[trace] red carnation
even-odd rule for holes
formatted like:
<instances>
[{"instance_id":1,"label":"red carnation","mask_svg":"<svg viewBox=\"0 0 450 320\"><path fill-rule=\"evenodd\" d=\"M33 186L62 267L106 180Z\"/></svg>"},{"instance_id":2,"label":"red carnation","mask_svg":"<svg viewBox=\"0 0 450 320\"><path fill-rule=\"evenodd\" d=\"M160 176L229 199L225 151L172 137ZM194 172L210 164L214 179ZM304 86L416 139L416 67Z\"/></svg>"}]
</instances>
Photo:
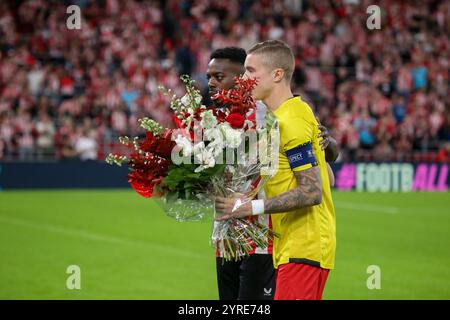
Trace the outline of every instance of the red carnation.
<instances>
[{"instance_id":1,"label":"red carnation","mask_svg":"<svg viewBox=\"0 0 450 320\"><path fill-rule=\"evenodd\" d=\"M172 150L175 145L175 141L171 141L172 130L168 129L165 129L161 136L154 136L153 132L148 131L144 140L140 144L140 149L144 151L144 152L148 152L153 153L160 156L164 158L169 158Z\"/></svg>"},{"instance_id":2,"label":"red carnation","mask_svg":"<svg viewBox=\"0 0 450 320\"><path fill-rule=\"evenodd\" d=\"M171 155L171 151L175 145L175 143L176 142L172 141L172 130L166 129L165 130L159 139L158 144L155 149L155 153L160 156L164 158L169 159Z\"/></svg>"},{"instance_id":3,"label":"red carnation","mask_svg":"<svg viewBox=\"0 0 450 320\"><path fill-rule=\"evenodd\" d=\"M133 189L140 195L144 197L148 198L152 197L153 193L153 189L154 187L153 185L149 185L145 183L135 179L133 179L135 178L130 176L129 178L129 182Z\"/></svg>"},{"instance_id":4,"label":"red carnation","mask_svg":"<svg viewBox=\"0 0 450 320\"><path fill-rule=\"evenodd\" d=\"M239 129L243 128L246 118L242 115L238 113L233 113L229 114L226 120L230 125L233 129Z\"/></svg>"},{"instance_id":5,"label":"red carnation","mask_svg":"<svg viewBox=\"0 0 450 320\"><path fill-rule=\"evenodd\" d=\"M128 181L134 190L143 197L152 197L153 195L154 187L160 184L167 173L170 161L153 154L146 155L135 153L130 156L130 162L129 164L131 171L128 175Z\"/></svg>"}]
</instances>

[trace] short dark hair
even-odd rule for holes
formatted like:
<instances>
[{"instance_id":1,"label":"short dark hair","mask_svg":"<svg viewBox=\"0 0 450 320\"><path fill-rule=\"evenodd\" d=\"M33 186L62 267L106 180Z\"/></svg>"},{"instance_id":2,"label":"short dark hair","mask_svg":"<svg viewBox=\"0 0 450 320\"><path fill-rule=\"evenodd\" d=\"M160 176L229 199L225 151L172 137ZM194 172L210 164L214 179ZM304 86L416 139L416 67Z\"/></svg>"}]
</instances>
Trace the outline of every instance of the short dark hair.
<instances>
[{"instance_id":1,"label":"short dark hair","mask_svg":"<svg viewBox=\"0 0 450 320\"><path fill-rule=\"evenodd\" d=\"M233 62L238 63L242 65L244 65L245 61L247 55L245 50L241 48L237 47L227 47L223 48L217 49L211 53L210 60L215 59L227 59Z\"/></svg>"}]
</instances>

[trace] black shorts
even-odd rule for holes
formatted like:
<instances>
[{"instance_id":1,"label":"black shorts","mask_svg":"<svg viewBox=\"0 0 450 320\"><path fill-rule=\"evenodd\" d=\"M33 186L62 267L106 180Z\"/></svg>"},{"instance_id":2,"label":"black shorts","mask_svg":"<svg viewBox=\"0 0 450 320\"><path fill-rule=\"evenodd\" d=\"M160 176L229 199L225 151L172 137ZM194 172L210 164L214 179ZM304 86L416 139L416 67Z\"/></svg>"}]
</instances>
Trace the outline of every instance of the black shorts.
<instances>
[{"instance_id":1,"label":"black shorts","mask_svg":"<svg viewBox=\"0 0 450 320\"><path fill-rule=\"evenodd\" d=\"M275 271L271 254L253 254L238 261L230 261L226 262L223 258L217 257L216 262L217 278L218 282L219 300L272 300L275 292L275 284L276 280Z\"/></svg>"}]
</instances>

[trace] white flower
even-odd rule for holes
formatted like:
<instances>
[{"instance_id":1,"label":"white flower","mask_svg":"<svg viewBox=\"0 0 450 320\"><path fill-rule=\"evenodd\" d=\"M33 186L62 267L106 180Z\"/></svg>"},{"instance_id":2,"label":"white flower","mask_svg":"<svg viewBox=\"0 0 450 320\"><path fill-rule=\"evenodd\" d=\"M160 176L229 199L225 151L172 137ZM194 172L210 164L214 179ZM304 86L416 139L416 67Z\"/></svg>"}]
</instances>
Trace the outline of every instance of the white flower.
<instances>
[{"instance_id":1,"label":"white flower","mask_svg":"<svg viewBox=\"0 0 450 320\"><path fill-rule=\"evenodd\" d=\"M204 131L204 136L205 140L209 141L209 147L218 149L221 151L225 146L225 137L220 129L216 127L217 128L214 128L208 129Z\"/></svg>"},{"instance_id":2,"label":"white flower","mask_svg":"<svg viewBox=\"0 0 450 320\"><path fill-rule=\"evenodd\" d=\"M214 167L216 163L215 160L214 153L213 155L213 150L207 147L202 150L202 152L198 153L195 155L198 160L203 164L201 165L195 169L195 172L200 172L208 168Z\"/></svg>"},{"instance_id":3,"label":"white flower","mask_svg":"<svg viewBox=\"0 0 450 320\"><path fill-rule=\"evenodd\" d=\"M178 135L175 140L176 144L180 147L182 151L184 156L189 156L191 155L193 151L193 147L192 143L187 137L180 135Z\"/></svg>"},{"instance_id":4,"label":"white flower","mask_svg":"<svg viewBox=\"0 0 450 320\"><path fill-rule=\"evenodd\" d=\"M215 140L210 142L210 143L208 146L209 148L213 150L214 157L215 156L219 156L223 151L225 147L225 145L222 139L217 139Z\"/></svg>"},{"instance_id":5,"label":"white flower","mask_svg":"<svg viewBox=\"0 0 450 320\"><path fill-rule=\"evenodd\" d=\"M202 119L200 123L203 129L210 129L216 126L217 124L218 123L216 118L213 113L213 110L208 110L201 113L201 115Z\"/></svg>"},{"instance_id":6,"label":"white flower","mask_svg":"<svg viewBox=\"0 0 450 320\"><path fill-rule=\"evenodd\" d=\"M225 147L225 138L222 133L222 131L218 128L216 127L204 130L204 140L209 141L208 148L212 150L212 151L215 157L219 156Z\"/></svg>"},{"instance_id":7,"label":"white flower","mask_svg":"<svg viewBox=\"0 0 450 320\"><path fill-rule=\"evenodd\" d=\"M222 133L226 140L226 147L232 148L236 148L241 144L242 140L242 131L235 129L231 128L228 123L225 123L221 124L221 129Z\"/></svg>"},{"instance_id":8,"label":"white flower","mask_svg":"<svg viewBox=\"0 0 450 320\"><path fill-rule=\"evenodd\" d=\"M214 128L205 129L203 133L204 133L204 136L205 140L210 141L218 139L222 139L222 133L220 129L216 127Z\"/></svg>"},{"instance_id":9,"label":"white flower","mask_svg":"<svg viewBox=\"0 0 450 320\"><path fill-rule=\"evenodd\" d=\"M205 145L203 141L201 142L200 142L194 145L193 151L194 155L194 156L198 158L197 155L201 155L205 148Z\"/></svg>"},{"instance_id":10,"label":"white flower","mask_svg":"<svg viewBox=\"0 0 450 320\"><path fill-rule=\"evenodd\" d=\"M187 94L185 94L180 100L181 104L182 104L187 107L189 107L191 103L190 96Z\"/></svg>"}]
</instances>

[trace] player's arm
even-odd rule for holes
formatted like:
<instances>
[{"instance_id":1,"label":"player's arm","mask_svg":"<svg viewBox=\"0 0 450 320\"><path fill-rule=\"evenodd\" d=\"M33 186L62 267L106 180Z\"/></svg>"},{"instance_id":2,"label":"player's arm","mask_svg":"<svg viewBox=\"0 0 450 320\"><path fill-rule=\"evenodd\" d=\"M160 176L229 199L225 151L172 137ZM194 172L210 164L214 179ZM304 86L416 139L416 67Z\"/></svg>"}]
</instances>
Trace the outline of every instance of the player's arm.
<instances>
[{"instance_id":1,"label":"player's arm","mask_svg":"<svg viewBox=\"0 0 450 320\"><path fill-rule=\"evenodd\" d=\"M320 169L317 165L302 171L293 171L297 181L297 187L289 191L264 201L264 213L276 213L292 211L298 209L312 206L320 204L322 201L322 180L320 174Z\"/></svg>"},{"instance_id":2,"label":"player's arm","mask_svg":"<svg viewBox=\"0 0 450 320\"><path fill-rule=\"evenodd\" d=\"M330 186L333 187L334 187L335 183L335 177L331 167L328 162L327 165L327 170L329 178Z\"/></svg>"},{"instance_id":3,"label":"player's arm","mask_svg":"<svg viewBox=\"0 0 450 320\"><path fill-rule=\"evenodd\" d=\"M314 135L318 124L314 117L310 117L308 113L296 118L283 119L285 122L282 130L280 130L280 140L293 174L294 174L297 184L294 188L278 195L275 197L263 200L217 198L215 202L217 211L223 214L218 220L223 220L231 218L239 218L251 215L266 213L274 213L287 212L302 208L318 205L322 202L322 179L320 169L313 148ZM298 130L299 123L301 123L302 130Z\"/></svg>"},{"instance_id":4,"label":"player's arm","mask_svg":"<svg viewBox=\"0 0 450 320\"><path fill-rule=\"evenodd\" d=\"M247 199L241 204L242 200L222 198L216 198L216 210L224 214L220 219L238 218L248 216L253 214L289 212L298 209L317 205L322 202L322 179L320 169L312 147L311 141L302 144L298 144L294 147L284 149L297 183L296 187L277 196L272 198L256 200ZM301 139L296 139L295 141L301 141Z\"/></svg>"},{"instance_id":5,"label":"player's arm","mask_svg":"<svg viewBox=\"0 0 450 320\"><path fill-rule=\"evenodd\" d=\"M268 213L266 214L286 212L295 210L320 204L322 201L322 181L320 173L320 169L317 165L308 169L300 171L293 171L297 181L297 187L291 190L269 199L261 200L248 201L239 206L236 206L236 198L217 198L215 203L217 211L223 214L216 220L224 220L232 218L240 218L254 214ZM258 204L259 208L255 208Z\"/></svg>"},{"instance_id":6,"label":"player's arm","mask_svg":"<svg viewBox=\"0 0 450 320\"><path fill-rule=\"evenodd\" d=\"M310 206L319 205L322 201L322 180L320 176L320 170L318 165L303 171L294 171L294 174L297 180L298 187L290 191L273 198L269 199L264 202L264 213L276 213L289 211ZM329 164L327 162L327 170L330 182L330 186L334 186L335 180L334 174Z\"/></svg>"}]
</instances>

